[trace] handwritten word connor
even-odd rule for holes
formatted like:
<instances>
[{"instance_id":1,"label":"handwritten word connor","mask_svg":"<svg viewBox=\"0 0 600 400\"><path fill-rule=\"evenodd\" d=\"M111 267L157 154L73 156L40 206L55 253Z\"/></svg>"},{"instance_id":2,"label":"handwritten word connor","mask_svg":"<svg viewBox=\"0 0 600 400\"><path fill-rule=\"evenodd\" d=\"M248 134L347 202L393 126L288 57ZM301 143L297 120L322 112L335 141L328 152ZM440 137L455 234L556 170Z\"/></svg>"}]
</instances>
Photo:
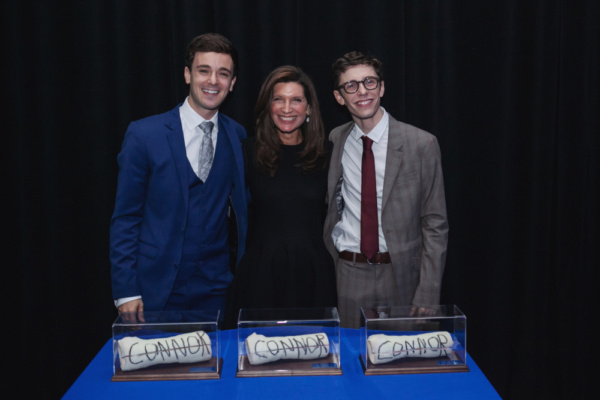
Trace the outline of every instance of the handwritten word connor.
<instances>
[{"instance_id":1,"label":"handwritten word connor","mask_svg":"<svg viewBox=\"0 0 600 400\"><path fill-rule=\"evenodd\" d=\"M247 354L250 364L254 365L258 365L285 359L289 360L296 359L304 360L309 359L316 359L326 357L329 353L329 342L326 333L321 333L282 337L267 337L254 333L245 340Z\"/></svg>"},{"instance_id":2,"label":"handwritten word connor","mask_svg":"<svg viewBox=\"0 0 600 400\"><path fill-rule=\"evenodd\" d=\"M445 356L452 353L453 340L450 333L443 331L415 335L397 336L390 336L383 334L377 334L369 336L367 343L368 357L372 364L380 364L390 362L402 358L410 357L425 358L432 358Z\"/></svg>"},{"instance_id":3,"label":"handwritten word connor","mask_svg":"<svg viewBox=\"0 0 600 400\"><path fill-rule=\"evenodd\" d=\"M129 371L148 367L154 365L172 363L188 363L208 361L211 357L211 339L203 330L170 337L144 340L137 337L126 337L118 341L118 349L120 360L120 366L123 371Z\"/></svg>"}]
</instances>

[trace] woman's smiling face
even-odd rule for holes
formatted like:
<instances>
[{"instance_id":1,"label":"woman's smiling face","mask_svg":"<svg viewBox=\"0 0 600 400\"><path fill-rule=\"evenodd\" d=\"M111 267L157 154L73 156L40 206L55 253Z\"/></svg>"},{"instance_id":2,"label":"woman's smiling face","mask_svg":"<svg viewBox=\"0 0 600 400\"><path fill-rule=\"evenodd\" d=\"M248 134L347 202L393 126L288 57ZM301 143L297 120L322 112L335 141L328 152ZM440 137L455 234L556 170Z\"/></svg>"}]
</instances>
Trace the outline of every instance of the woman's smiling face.
<instances>
[{"instance_id":1,"label":"woman's smiling face","mask_svg":"<svg viewBox=\"0 0 600 400\"><path fill-rule=\"evenodd\" d=\"M294 134L298 134L300 126L304 123L306 117L310 112L308 103L304 93L303 87L297 82L279 82L273 88L273 92L271 101L270 114L272 120L277 129L279 135Z\"/></svg>"}]
</instances>

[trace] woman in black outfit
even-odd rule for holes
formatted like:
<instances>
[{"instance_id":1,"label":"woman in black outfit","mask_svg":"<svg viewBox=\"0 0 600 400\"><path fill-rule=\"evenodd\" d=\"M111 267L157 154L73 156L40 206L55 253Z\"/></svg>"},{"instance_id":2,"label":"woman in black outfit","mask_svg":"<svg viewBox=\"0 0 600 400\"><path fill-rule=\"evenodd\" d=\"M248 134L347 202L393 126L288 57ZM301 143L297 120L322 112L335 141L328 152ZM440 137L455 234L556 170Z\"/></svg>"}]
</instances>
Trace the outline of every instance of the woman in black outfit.
<instances>
[{"instance_id":1,"label":"woman in black outfit","mask_svg":"<svg viewBox=\"0 0 600 400\"><path fill-rule=\"evenodd\" d=\"M244 144L246 160L246 178L249 191L249 228L246 252L239 264L231 288L227 318L231 327L231 318L235 322L240 308L296 308L337 306L334 263L322 240L330 145L325 146L324 131L315 90L310 78L296 66L282 66L272 71L263 83L256 105L256 137L247 139Z\"/></svg>"}]
</instances>

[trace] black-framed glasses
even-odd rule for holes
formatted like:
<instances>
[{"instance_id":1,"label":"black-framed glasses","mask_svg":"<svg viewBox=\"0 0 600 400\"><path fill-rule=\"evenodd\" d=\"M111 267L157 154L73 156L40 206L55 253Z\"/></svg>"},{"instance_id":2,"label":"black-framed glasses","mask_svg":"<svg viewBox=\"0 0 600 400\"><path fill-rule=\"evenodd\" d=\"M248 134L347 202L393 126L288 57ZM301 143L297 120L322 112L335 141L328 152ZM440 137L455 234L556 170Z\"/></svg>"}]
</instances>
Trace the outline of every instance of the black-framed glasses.
<instances>
[{"instance_id":1,"label":"black-framed glasses","mask_svg":"<svg viewBox=\"0 0 600 400\"><path fill-rule=\"evenodd\" d=\"M346 82L337 87L338 91L343 88L347 94L352 94L357 92L361 83L362 83L366 90L372 90L376 89L379 85L380 79L375 77L367 77L361 81L356 81L354 80Z\"/></svg>"}]
</instances>

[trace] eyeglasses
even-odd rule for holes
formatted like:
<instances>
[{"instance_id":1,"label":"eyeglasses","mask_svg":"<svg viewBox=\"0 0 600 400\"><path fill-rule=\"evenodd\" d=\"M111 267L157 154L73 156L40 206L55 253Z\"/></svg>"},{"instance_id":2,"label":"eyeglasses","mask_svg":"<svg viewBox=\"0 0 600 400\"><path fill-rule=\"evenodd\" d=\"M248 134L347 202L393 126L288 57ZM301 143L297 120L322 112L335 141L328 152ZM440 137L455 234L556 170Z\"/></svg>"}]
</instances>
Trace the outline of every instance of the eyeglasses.
<instances>
[{"instance_id":1,"label":"eyeglasses","mask_svg":"<svg viewBox=\"0 0 600 400\"><path fill-rule=\"evenodd\" d=\"M346 82L336 88L339 90L343 88L347 94L352 94L357 92L361 83L362 83L366 90L372 90L376 89L379 85L380 79L373 77L367 77L361 81L354 81L354 80Z\"/></svg>"}]
</instances>

